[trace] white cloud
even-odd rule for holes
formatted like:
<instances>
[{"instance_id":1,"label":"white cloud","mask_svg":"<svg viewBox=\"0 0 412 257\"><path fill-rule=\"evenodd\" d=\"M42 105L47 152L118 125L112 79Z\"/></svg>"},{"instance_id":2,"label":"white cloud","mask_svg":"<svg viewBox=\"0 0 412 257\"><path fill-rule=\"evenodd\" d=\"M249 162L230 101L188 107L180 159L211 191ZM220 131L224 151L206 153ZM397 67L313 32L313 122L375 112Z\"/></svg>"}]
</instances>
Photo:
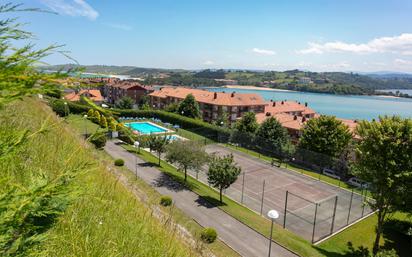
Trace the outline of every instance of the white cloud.
<instances>
[{"instance_id":1,"label":"white cloud","mask_svg":"<svg viewBox=\"0 0 412 257\"><path fill-rule=\"evenodd\" d=\"M80 16L85 17L91 20L96 20L99 15L99 13L85 1L83 0L71 0L73 1L67 0L41 0L42 3L54 11L60 14L63 14L75 17Z\"/></svg>"},{"instance_id":2,"label":"white cloud","mask_svg":"<svg viewBox=\"0 0 412 257\"><path fill-rule=\"evenodd\" d=\"M402 66L412 66L412 61L401 59L395 59L394 62L395 65Z\"/></svg>"},{"instance_id":3,"label":"white cloud","mask_svg":"<svg viewBox=\"0 0 412 257\"><path fill-rule=\"evenodd\" d=\"M204 62L204 65L212 65L215 63L213 61L209 60L208 60Z\"/></svg>"},{"instance_id":4,"label":"white cloud","mask_svg":"<svg viewBox=\"0 0 412 257\"><path fill-rule=\"evenodd\" d=\"M262 55L275 55L276 53L275 51L271 50L256 48L254 48L253 47L252 52Z\"/></svg>"},{"instance_id":5,"label":"white cloud","mask_svg":"<svg viewBox=\"0 0 412 257\"><path fill-rule=\"evenodd\" d=\"M125 24L111 23L103 23L107 26L112 28L126 31L130 31L133 30L133 27Z\"/></svg>"},{"instance_id":6,"label":"white cloud","mask_svg":"<svg viewBox=\"0 0 412 257\"><path fill-rule=\"evenodd\" d=\"M297 53L302 54L321 54L329 52L346 52L359 54L378 53L392 53L404 55L412 55L412 33L404 33L398 36L376 38L366 43L357 44L341 42L342 41L329 42L321 44L312 42L308 42L309 46L308 48L296 51Z\"/></svg>"}]
</instances>

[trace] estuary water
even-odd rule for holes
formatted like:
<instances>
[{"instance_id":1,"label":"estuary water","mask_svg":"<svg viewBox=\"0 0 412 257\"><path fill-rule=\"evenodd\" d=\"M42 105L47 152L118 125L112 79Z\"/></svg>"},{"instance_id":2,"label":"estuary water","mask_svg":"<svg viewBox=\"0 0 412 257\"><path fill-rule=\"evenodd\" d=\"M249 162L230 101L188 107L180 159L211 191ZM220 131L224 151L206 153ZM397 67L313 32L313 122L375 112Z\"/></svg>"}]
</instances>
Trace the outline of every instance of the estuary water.
<instances>
[{"instance_id":1,"label":"estuary water","mask_svg":"<svg viewBox=\"0 0 412 257\"><path fill-rule=\"evenodd\" d=\"M223 88L204 88L207 90L215 92L225 92L230 93L234 91L240 93L254 93L259 94L266 100L295 100L302 103L307 102L309 107L321 114L333 115L340 118L353 119L363 119L370 120L378 118L381 115L399 115L403 117L407 117L412 118L412 99L387 97L373 96L337 95L313 93L289 91L256 90L252 89Z\"/></svg>"}]
</instances>

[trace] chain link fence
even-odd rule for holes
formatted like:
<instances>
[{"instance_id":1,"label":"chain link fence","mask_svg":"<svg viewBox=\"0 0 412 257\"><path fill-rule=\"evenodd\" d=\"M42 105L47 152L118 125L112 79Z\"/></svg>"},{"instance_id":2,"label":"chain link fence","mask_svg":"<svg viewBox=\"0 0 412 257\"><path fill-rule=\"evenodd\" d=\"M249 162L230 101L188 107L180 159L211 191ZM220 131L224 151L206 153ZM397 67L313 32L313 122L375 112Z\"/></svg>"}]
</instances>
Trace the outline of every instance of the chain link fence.
<instances>
[{"instance_id":1,"label":"chain link fence","mask_svg":"<svg viewBox=\"0 0 412 257\"><path fill-rule=\"evenodd\" d=\"M343 179L348 177L348 165L346 160L328 156L302 149L282 149L270 144L267 140L250 134L237 132L237 135L220 134L206 135L194 129L190 131L207 137L207 139L198 139L209 148L218 148L209 150L210 153L221 154L235 153L235 160L242 168L242 172L238 179L231 187L224 191L225 195L244 205L263 216L271 209L277 209L280 213L280 218L276 221L285 228L301 236L310 242L315 243L373 212L366 203L366 190L361 191L354 188L349 190L327 184L320 181L323 176L321 172L325 169L333 170L335 174ZM280 164L293 165L319 173L319 177L313 178L283 168L279 168ZM190 175L207 184L207 166L200 171L189 171ZM243 152L223 147L222 144L229 144L240 147Z\"/></svg>"}]
</instances>

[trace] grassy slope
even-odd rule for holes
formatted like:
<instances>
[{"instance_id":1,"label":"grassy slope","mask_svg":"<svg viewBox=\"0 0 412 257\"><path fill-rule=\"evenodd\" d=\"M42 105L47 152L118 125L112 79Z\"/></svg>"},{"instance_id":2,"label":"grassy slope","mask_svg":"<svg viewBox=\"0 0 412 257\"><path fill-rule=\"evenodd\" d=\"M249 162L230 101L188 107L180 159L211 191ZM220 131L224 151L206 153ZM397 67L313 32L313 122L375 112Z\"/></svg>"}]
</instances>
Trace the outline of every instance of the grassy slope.
<instances>
[{"instance_id":1,"label":"grassy slope","mask_svg":"<svg viewBox=\"0 0 412 257\"><path fill-rule=\"evenodd\" d=\"M9 167L9 171L15 170L16 174L23 169L27 173L19 178L24 182L26 176L30 176L29 172L41 171L47 176L56 176L65 169L70 169L77 166L81 163L88 163L87 168L81 170L71 183L77 188L77 195L72 204L47 233L47 243L38 246L34 253L42 251L44 256L197 256L196 252L184 244L174 235L172 230L165 227L152 217L151 211L140 202L111 175L107 171L105 166L96 161L90 153L90 149L79 140L70 130L66 129L45 104L32 99L26 99L15 104L2 111L2 115L9 114L5 119L3 115L1 124L12 125L14 130L27 128L33 131L39 128L44 120L49 119L47 132L30 138L26 144L24 154L13 159L13 164L2 163L2 167Z\"/></svg>"}]
</instances>

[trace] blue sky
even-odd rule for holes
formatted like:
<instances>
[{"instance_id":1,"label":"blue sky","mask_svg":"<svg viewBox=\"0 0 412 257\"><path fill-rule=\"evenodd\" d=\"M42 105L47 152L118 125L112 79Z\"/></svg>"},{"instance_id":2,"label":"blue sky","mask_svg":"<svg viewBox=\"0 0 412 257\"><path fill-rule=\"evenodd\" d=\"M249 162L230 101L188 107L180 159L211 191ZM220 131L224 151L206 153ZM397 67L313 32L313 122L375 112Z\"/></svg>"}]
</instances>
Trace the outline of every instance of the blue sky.
<instances>
[{"instance_id":1,"label":"blue sky","mask_svg":"<svg viewBox=\"0 0 412 257\"><path fill-rule=\"evenodd\" d=\"M21 20L29 23L26 27L37 35L35 43L40 47L53 43L65 44L65 48L81 64L133 65L143 67L180 68L192 69L207 68L236 68L282 70L294 68L317 71L397 71L412 72L412 1L406 0L275 0L268 1L258 0L251 1L231 0L137 0L133 1L121 0L25 0L24 4L29 7L38 7L59 13L58 15L42 13L23 13ZM49 64L68 63L67 59L57 54L46 59Z\"/></svg>"}]
</instances>

